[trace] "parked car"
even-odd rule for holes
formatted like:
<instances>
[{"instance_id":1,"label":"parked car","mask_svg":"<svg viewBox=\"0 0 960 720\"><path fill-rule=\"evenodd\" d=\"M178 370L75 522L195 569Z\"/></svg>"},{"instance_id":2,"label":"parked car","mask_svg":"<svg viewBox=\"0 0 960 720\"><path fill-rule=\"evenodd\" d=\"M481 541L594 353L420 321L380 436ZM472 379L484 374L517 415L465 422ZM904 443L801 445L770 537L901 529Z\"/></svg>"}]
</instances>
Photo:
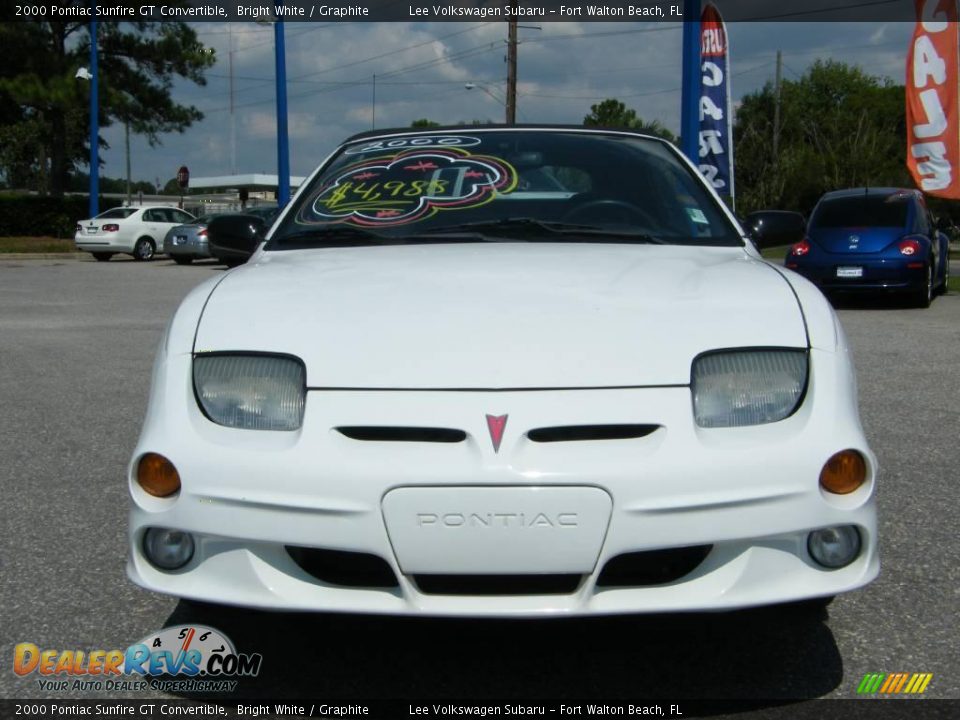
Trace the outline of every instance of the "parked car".
<instances>
[{"instance_id":1,"label":"parked car","mask_svg":"<svg viewBox=\"0 0 960 720\"><path fill-rule=\"evenodd\" d=\"M490 126L381 131L353 136L335 151L287 206L247 264L199 285L181 303L159 347L145 422L129 466L129 577L144 588L186 598L265 608L399 614L533 617L714 610L798 601L816 602L870 583L879 570L875 497L877 466L859 423L853 367L839 320L823 295L798 274L767 263L698 170L666 141L633 132L583 128ZM558 181L524 184L530 174ZM752 240L762 247L771 241L760 230Z\"/></svg>"},{"instance_id":2,"label":"parked car","mask_svg":"<svg viewBox=\"0 0 960 720\"><path fill-rule=\"evenodd\" d=\"M126 253L141 261L151 260L163 244L164 237L173 226L194 222L196 218L188 213L175 207L118 207L104 212L91 219L82 220L76 224L75 243L77 249L89 252L99 261L108 261L115 253Z\"/></svg>"},{"instance_id":3,"label":"parked car","mask_svg":"<svg viewBox=\"0 0 960 720\"><path fill-rule=\"evenodd\" d=\"M221 216L215 219L207 228L210 254L229 267L235 267L246 262L263 239L267 231L281 210L276 206L262 206L247 209L240 213Z\"/></svg>"},{"instance_id":4,"label":"parked car","mask_svg":"<svg viewBox=\"0 0 960 720\"><path fill-rule=\"evenodd\" d=\"M935 294L946 292L949 278L948 237L937 228L920 190L893 188L855 188L825 193L815 207L807 228L807 237L792 246L786 256L785 265L809 279L826 293L898 293L915 306L924 308L929 306Z\"/></svg>"},{"instance_id":5,"label":"parked car","mask_svg":"<svg viewBox=\"0 0 960 720\"><path fill-rule=\"evenodd\" d=\"M206 215L198 218L191 223L175 226L168 231L163 242L163 252L173 259L175 263L183 265L190 264L196 259L202 259L212 257L209 251L207 235L207 226L217 215Z\"/></svg>"}]
</instances>

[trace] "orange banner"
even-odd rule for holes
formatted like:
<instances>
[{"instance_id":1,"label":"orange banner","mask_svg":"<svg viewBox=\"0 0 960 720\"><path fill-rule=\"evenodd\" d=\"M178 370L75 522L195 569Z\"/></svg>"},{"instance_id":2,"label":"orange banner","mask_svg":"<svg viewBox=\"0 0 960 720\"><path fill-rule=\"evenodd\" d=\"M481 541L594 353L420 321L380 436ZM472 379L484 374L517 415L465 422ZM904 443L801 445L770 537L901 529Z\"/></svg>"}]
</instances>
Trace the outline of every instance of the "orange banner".
<instances>
[{"instance_id":1,"label":"orange banner","mask_svg":"<svg viewBox=\"0 0 960 720\"><path fill-rule=\"evenodd\" d=\"M918 187L930 195L954 199L960 198L960 119L958 115L958 21L957 0L915 0L917 22L907 60L905 95L906 99L907 151L906 163Z\"/></svg>"}]
</instances>

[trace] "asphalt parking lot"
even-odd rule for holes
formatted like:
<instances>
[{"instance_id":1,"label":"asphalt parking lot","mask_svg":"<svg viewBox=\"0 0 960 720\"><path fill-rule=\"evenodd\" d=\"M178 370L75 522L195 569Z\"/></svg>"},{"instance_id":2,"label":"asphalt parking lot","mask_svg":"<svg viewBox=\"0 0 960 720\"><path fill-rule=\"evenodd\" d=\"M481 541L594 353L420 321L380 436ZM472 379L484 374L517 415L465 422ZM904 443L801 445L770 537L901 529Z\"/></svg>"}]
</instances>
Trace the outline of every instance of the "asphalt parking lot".
<instances>
[{"instance_id":1,"label":"asphalt parking lot","mask_svg":"<svg viewBox=\"0 0 960 720\"><path fill-rule=\"evenodd\" d=\"M864 590L838 598L822 617L774 609L703 615L522 622L275 614L190 605L140 590L125 577L126 495L124 473L142 421L156 344L178 300L195 284L224 270L206 262L183 268L168 261L0 260L0 487L6 493L0 537L0 638L4 660L0 674L0 699L63 697L11 672L14 644L30 641L44 648L122 648L174 622L199 622L220 628L243 650L264 654L263 672L239 693L240 697L435 698L853 698L865 673L926 672L934 676L923 698L959 698L960 540L958 536L960 444L960 294L939 297L928 311L861 305L839 309L857 364L863 424L880 462L881 578ZM146 697L143 693L94 692L72 696Z\"/></svg>"}]
</instances>

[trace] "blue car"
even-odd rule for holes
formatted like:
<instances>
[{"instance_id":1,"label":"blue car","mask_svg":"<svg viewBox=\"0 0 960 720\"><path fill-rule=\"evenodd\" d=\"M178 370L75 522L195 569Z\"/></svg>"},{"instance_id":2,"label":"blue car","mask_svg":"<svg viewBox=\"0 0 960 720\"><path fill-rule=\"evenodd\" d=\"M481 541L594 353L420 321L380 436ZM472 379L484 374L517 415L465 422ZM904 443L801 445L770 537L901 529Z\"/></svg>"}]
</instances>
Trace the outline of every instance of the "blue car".
<instances>
[{"instance_id":1,"label":"blue car","mask_svg":"<svg viewBox=\"0 0 960 720\"><path fill-rule=\"evenodd\" d=\"M803 275L813 282L826 294L891 292L901 294L911 305L928 308L935 294L946 292L949 275L948 238L937 228L920 190L889 188L855 188L825 193L817 204L808 223L806 238L792 245L785 259L785 266Z\"/></svg>"}]
</instances>

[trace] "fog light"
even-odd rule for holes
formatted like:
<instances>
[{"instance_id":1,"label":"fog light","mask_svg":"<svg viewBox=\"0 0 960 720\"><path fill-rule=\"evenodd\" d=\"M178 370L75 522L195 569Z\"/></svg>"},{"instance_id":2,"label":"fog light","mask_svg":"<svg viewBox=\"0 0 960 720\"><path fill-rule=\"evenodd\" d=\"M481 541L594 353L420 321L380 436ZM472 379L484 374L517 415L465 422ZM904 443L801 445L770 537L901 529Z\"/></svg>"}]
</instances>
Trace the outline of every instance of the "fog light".
<instances>
[{"instance_id":1,"label":"fog light","mask_svg":"<svg viewBox=\"0 0 960 720\"><path fill-rule=\"evenodd\" d=\"M141 457L137 467L136 477L138 482L145 492L156 497L167 497L174 494L180 490L181 484L179 474L172 462L163 456L156 453L147 453Z\"/></svg>"},{"instance_id":2,"label":"fog light","mask_svg":"<svg viewBox=\"0 0 960 720\"><path fill-rule=\"evenodd\" d=\"M866 463L862 455L857 450L845 450L832 455L825 464L820 475L820 486L829 492L837 494L848 494L858 489L867 479Z\"/></svg>"},{"instance_id":3,"label":"fog light","mask_svg":"<svg viewBox=\"0 0 960 720\"><path fill-rule=\"evenodd\" d=\"M832 569L842 568L850 564L859 555L861 547L861 540L859 532L855 526L848 525L825 528L811 532L808 537L808 550L812 558L821 566Z\"/></svg>"},{"instance_id":4,"label":"fog light","mask_svg":"<svg viewBox=\"0 0 960 720\"><path fill-rule=\"evenodd\" d=\"M165 528L154 528L147 529L143 539L143 550L148 560L155 566L163 570L176 570L187 564L192 558L194 551L194 542L192 536L186 532Z\"/></svg>"}]
</instances>

